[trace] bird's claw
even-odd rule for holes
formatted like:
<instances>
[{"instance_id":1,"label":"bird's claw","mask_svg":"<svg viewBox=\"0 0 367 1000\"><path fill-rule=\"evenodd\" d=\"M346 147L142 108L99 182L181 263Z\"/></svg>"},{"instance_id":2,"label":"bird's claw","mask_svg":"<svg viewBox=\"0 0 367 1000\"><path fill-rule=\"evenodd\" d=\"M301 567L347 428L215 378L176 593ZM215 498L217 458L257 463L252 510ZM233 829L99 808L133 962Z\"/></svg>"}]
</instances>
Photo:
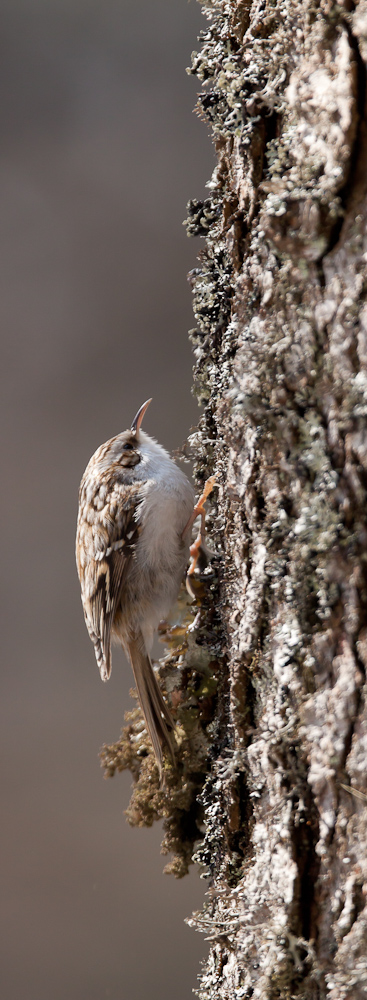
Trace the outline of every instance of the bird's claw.
<instances>
[{"instance_id":1,"label":"bird's claw","mask_svg":"<svg viewBox=\"0 0 367 1000\"><path fill-rule=\"evenodd\" d=\"M204 505L215 484L216 477L211 475L206 482L202 493L184 530L183 537L190 528L199 515L201 518L201 528L195 540L190 547L190 566L187 573L186 584L187 589L190 596L195 596L191 587L189 579L194 573L197 567L201 570L205 569L208 563L215 553L207 547L205 539L206 532L205 523L205 517L206 513Z\"/></svg>"}]
</instances>

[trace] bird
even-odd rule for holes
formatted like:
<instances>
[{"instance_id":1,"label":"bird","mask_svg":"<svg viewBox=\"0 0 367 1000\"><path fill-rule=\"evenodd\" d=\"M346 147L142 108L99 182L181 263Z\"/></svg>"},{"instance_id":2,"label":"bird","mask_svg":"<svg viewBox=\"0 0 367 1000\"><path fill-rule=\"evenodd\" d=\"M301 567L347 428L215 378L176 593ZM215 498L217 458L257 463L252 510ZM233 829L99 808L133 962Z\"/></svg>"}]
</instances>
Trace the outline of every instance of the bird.
<instances>
[{"instance_id":1,"label":"bird","mask_svg":"<svg viewBox=\"0 0 367 1000\"><path fill-rule=\"evenodd\" d=\"M148 399L139 409L129 428L100 446L89 461L80 484L76 542L76 558L85 621L94 649L102 680L107 681L111 672L111 641L120 642L131 665L141 708L160 774L164 765L164 747L175 764L173 736L176 727L170 711L163 697L152 666L151 654L154 637L159 622L166 618L175 603L190 555L190 529L196 517L205 513L201 504L196 505L193 486L165 449L141 428L143 418L152 400ZM198 541L191 549L192 561L196 555Z\"/></svg>"}]
</instances>

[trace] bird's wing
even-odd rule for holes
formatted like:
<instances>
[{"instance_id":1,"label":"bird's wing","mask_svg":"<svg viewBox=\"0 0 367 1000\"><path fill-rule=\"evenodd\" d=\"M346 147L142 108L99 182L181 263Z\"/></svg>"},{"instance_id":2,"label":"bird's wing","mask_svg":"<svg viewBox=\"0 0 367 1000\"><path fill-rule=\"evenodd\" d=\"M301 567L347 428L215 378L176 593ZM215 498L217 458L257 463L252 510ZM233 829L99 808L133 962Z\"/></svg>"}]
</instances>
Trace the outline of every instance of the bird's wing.
<instances>
[{"instance_id":1,"label":"bird's wing","mask_svg":"<svg viewBox=\"0 0 367 1000\"><path fill-rule=\"evenodd\" d=\"M107 494L104 506L99 511L93 503L89 505L89 518L83 517L83 504L78 522L77 541L77 562L82 594L83 609L88 632L93 643L98 666L103 680L107 680L111 671L111 632L139 532L138 506L141 501L143 482L119 487L117 483Z\"/></svg>"}]
</instances>

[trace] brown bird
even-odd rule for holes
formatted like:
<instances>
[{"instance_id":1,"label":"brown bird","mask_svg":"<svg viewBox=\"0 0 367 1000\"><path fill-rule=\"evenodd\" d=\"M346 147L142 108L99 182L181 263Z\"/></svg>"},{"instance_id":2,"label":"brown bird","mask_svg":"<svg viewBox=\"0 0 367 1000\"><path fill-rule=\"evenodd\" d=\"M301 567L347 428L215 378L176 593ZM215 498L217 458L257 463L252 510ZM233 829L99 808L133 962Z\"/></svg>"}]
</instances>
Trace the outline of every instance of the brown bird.
<instances>
[{"instance_id":1,"label":"brown bird","mask_svg":"<svg viewBox=\"0 0 367 1000\"><path fill-rule=\"evenodd\" d=\"M98 448L87 466L80 485L76 548L76 556L85 620L94 648L102 679L108 680L111 670L111 640L120 641L132 666L141 706L160 772L163 764L163 749L165 745L174 759L172 735L175 723L160 691L150 660L154 634L160 620L166 618L176 599L188 560L190 528L201 508L194 508L194 491L189 481L160 444L141 430L142 420L151 400L147 400L138 411L130 427Z\"/></svg>"}]
</instances>

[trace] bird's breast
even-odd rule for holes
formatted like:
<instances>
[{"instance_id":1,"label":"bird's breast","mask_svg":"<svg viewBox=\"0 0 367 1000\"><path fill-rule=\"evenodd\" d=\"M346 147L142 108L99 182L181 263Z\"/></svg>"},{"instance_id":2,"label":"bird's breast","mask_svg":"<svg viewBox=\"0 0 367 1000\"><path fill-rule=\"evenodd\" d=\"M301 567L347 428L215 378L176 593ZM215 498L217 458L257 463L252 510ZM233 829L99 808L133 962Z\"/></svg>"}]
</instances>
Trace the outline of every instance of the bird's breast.
<instances>
[{"instance_id":1,"label":"bird's breast","mask_svg":"<svg viewBox=\"0 0 367 1000\"><path fill-rule=\"evenodd\" d=\"M190 483L185 477L184 482L180 484L180 488L173 488L168 485L156 485L148 487L140 505L139 516L141 527L136 553L138 560L144 565L172 569L177 562L184 564L188 554L188 543L182 542L182 533L192 511L193 505L193 491Z\"/></svg>"}]
</instances>

